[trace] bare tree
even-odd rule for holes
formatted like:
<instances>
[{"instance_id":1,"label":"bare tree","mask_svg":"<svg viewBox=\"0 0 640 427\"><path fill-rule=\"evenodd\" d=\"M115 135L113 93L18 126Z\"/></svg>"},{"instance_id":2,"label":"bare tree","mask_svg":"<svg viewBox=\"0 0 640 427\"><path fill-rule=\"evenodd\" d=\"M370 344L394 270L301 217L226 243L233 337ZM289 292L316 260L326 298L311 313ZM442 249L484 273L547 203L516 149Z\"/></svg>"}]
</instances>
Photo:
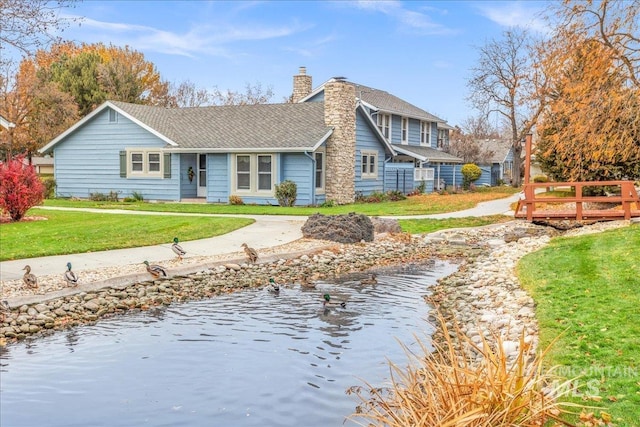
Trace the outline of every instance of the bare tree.
<instances>
[{"instance_id":1,"label":"bare tree","mask_svg":"<svg viewBox=\"0 0 640 427\"><path fill-rule=\"evenodd\" d=\"M60 9L73 6L78 0L0 0L0 61L6 61L7 56L2 52L8 45L25 54L30 54L50 42L58 39L55 33L62 30L69 24L69 20L60 16Z\"/></svg>"},{"instance_id":2,"label":"bare tree","mask_svg":"<svg viewBox=\"0 0 640 427\"><path fill-rule=\"evenodd\" d=\"M185 81L177 85L172 85L170 89L170 95L171 99L170 106L174 107L195 107L217 105L246 105L265 104L269 102L274 95L271 86L264 90L261 83L257 83L253 86L247 83L245 87L245 92L233 91L229 90L223 91L216 87L211 90L196 87L194 83L190 81Z\"/></svg>"},{"instance_id":3,"label":"bare tree","mask_svg":"<svg viewBox=\"0 0 640 427\"><path fill-rule=\"evenodd\" d=\"M513 186L518 187L521 183L520 177L522 166L522 142L527 134L531 132L546 103L546 79L539 67L536 58L537 51L533 40L525 30L513 29L504 32L502 40L493 40L479 48L479 57L477 66L472 69L472 76L468 83L471 92L468 98L474 107L486 114L497 113L509 128L509 135L514 151Z\"/></svg>"}]
</instances>

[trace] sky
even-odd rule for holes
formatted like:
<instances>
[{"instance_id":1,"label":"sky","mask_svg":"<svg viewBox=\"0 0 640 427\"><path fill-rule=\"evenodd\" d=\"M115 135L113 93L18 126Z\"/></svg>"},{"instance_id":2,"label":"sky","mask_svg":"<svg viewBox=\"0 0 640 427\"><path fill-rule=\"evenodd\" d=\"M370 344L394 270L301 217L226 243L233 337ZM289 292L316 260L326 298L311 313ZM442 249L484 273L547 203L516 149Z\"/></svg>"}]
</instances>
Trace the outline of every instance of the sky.
<instances>
[{"instance_id":1,"label":"sky","mask_svg":"<svg viewBox=\"0 0 640 427\"><path fill-rule=\"evenodd\" d=\"M63 10L66 15L84 17L79 23L73 23L60 35L78 42L110 44L129 47L145 54L145 59L154 63L163 79L175 83L190 81L200 88L228 90L244 93L247 85L271 88L275 94L270 102L282 102L291 94L293 75L297 74L300 66L305 66L315 88L331 78L341 76L353 82L389 92L455 125L476 114L467 100L469 93L467 82L478 59L478 48L493 39L500 40L502 32L514 26L526 27L535 31L543 29L537 14L544 8L544 1L192 1L108 1L86 0L73 8Z\"/></svg>"}]
</instances>

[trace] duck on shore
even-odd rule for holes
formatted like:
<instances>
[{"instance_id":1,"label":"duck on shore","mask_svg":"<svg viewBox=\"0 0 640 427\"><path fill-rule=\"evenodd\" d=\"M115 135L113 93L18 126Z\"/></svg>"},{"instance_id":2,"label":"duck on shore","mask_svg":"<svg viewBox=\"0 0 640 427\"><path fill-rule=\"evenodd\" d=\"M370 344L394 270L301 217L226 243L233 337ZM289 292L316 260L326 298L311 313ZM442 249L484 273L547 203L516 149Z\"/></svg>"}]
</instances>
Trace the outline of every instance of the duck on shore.
<instances>
[{"instance_id":1,"label":"duck on shore","mask_svg":"<svg viewBox=\"0 0 640 427\"><path fill-rule=\"evenodd\" d=\"M23 281L25 285L29 288L37 289L38 288L37 277L32 273L31 272L31 268L28 264L22 269L25 270L25 274L23 276Z\"/></svg>"},{"instance_id":2,"label":"duck on shore","mask_svg":"<svg viewBox=\"0 0 640 427\"><path fill-rule=\"evenodd\" d=\"M179 243L179 241L178 237L174 237L172 246L171 247L174 253L176 253L178 260L182 260L182 258L186 253L186 252Z\"/></svg>"},{"instance_id":3,"label":"duck on shore","mask_svg":"<svg viewBox=\"0 0 640 427\"><path fill-rule=\"evenodd\" d=\"M151 264L147 261L146 260L142 263L146 265L146 269L155 279L162 277L169 277L165 268L159 265L155 264Z\"/></svg>"},{"instance_id":4,"label":"duck on shore","mask_svg":"<svg viewBox=\"0 0 640 427\"><path fill-rule=\"evenodd\" d=\"M258 258L258 254L256 250L253 248L249 247L246 243L242 243L241 248L242 246L249 262L254 263L256 262Z\"/></svg>"},{"instance_id":5,"label":"duck on shore","mask_svg":"<svg viewBox=\"0 0 640 427\"><path fill-rule=\"evenodd\" d=\"M76 273L72 271L72 266L70 262L66 263L67 268L67 272L66 270L63 276L68 285L73 287L77 286L78 282L78 277Z\"/></svg>"}]
</instances>

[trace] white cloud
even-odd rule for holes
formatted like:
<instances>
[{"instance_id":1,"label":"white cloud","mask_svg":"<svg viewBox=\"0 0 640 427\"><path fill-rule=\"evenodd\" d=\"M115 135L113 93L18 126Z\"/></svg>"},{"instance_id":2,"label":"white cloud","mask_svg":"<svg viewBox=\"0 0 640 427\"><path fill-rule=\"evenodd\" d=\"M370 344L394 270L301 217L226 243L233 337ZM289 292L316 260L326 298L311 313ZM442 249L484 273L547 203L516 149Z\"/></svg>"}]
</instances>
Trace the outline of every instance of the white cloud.
<instances>
[{"instance_id":1,"label":"white cloud","mask_svg":"<svg viewBox=\"0 0 640 427\"><path fill-rule=\"evenodd\" d=\"M92 38L96 41L107 40L119 45L128 45L138 50L145 50L191 57L197 54L203 54L221 56L231 56L231 51L228 46L239 41L251 41L266 40L285 37L305 30L309 28L296 22L289 25L272 26L248 25L244 26L194 25L186 32L180 33L165 30L149 26L112 22L106 22L88 18L82 18L81 25L84 41L88 38Z\"/></svg>"},{"instance_id":2,"label":"white cloud","mask_svg":"<svg viewBox=\"0 0 640 427\"><path fill-rule=\"evenodd\" d=\"M496 3L488 2L479 2L475 4L483 16L500 25L506 27L519 27L524 28L541 33L548 33L548 27L540 17L540 13L545 5L539 2L500 2Z\"/></svg>"},{"instance_id":3,"label":"white cloud","mask_svg":"<svg viewBox=\"0 0 640 427\"><path fill-rule=\"evenodd\" d=\"M402 2L394 0L385 1L373 0L360 0L354 4L360 9L382 13L397 20L401 26L402 30L407 31L416 32L423 35L444 35L457 33L457 31L437 23L432 20L430 16L424 13L408 9L404 7Z\"/></svg>"}]
</instances>

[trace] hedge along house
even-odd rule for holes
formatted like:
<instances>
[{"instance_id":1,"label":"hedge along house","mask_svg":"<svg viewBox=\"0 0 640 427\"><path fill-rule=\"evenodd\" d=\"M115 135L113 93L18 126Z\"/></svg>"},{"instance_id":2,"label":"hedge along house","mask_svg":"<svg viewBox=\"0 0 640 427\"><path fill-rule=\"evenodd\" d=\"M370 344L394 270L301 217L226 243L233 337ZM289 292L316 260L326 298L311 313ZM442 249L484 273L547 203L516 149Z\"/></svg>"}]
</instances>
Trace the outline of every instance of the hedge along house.
<instances>
[{"instance_id":1,"label":"hedge along house","mask_svg":"<svg viewBox=\"0 0 640 427\"><path fill-rule=\"evenodd\" d=\"M111 101L107 101L40 150L44 153L53 153L58 196L88 198L94 193L118 192L123 198L139 192L147 200L170 201L190 200L196 198L213 203L228 203L231 196L240 196L245 203L276 204L275 185L288 179L297 184L297 205L312 205L331 200L341 204L354 202L357 193L365 195L388 190L387 173L399 158L391 140L386 138L374 117L378 111L356 96L356 86L342 79L332 79L322 85L321 96L311 97L311 79L302 67L300 74L294 77L293 103L185 108L170 109ZM409 166L412 179L414 174L413 163Z\"/></svg>"}]
</instances>

